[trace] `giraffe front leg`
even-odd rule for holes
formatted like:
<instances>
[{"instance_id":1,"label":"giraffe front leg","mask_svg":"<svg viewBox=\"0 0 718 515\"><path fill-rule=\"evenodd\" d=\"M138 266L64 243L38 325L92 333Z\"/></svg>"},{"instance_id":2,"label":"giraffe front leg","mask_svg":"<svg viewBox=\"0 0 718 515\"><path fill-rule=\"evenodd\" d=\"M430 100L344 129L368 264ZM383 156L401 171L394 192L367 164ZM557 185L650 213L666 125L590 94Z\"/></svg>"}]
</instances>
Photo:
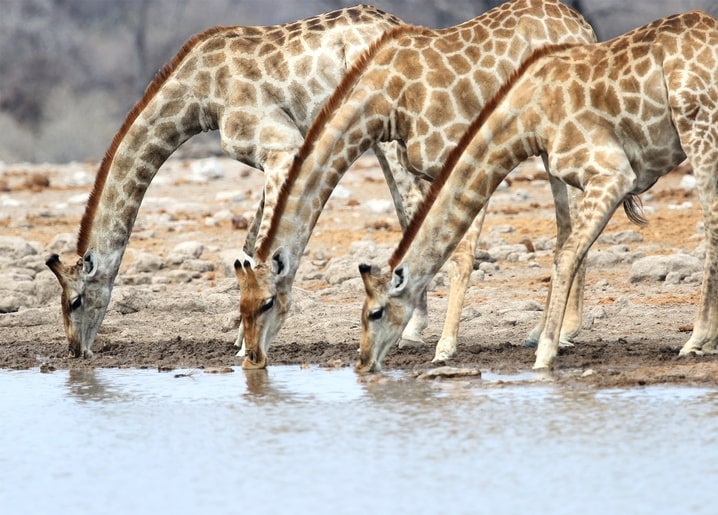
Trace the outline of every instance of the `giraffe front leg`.
<instances>
[{"instance_id":1,"label":"giraffe front leg","mask_svg":"<svg viewBox=\"0 0 718 515\"><path fill-rule=\"evenodd\" d=\"M542 321L543 326L538 339L534 369L550 368L557 354L560 344L561 330L566 309L571 291L571 285L577 274L575 263L577 257L575 252L568 249L562 249L553 270L546 307Z\"/></svg>"},{"instance_id":2,"label":"giraffe front leg","mask_svg":"<svg viewBox=\"0 0 718 515\"><path fill-rule=\"evenodd\" d=\"M487 208L487 203L476 218L450 258L449 267L450 286L448 306L441 338L437 344L435 351L434 362L448 360L456 354L461 313L472 270L476 246L481 232Z\"/></svg>"},{"instance_id":3,"label":"giraffe front leg","mask_svg":"<svg viewBox=\"0 0 718 515\"><path fill-rule=\"evenodd\" d=\"M400 348L424 343L421 334L428 324L427 292L424 290L417 305L414 310L411 317L402 334L399 344Z\"/></svg>"},{"instance_id":4,"label":"giraffe front leg","mask_svg":"<svg viewBox=\"0 0 718 515\"><path fill-rule=\"evenodd\" d=\"M632 186L632 171L628 162L624 162L622 167L617 167L614 173L598 174L592 177L588 185L578 213L569 235L557 253L551 279L548 307L545 316L545 326L540 336L536 353L536 358L533 369L550 368L558 352L560 335L572 285L590 247L607 224L619 203L630 193Z\"/></svg>"},{"instance_id":5,"label":"giraffe front leg","mask_svg":"<svg viewBox=\"0 0 718 515\"><path fill-rule=\"evenodd\" d=\"M246 345L244 339L244 326L241 320L239 325L237 337L234 344L236 346L241 348L237 353L236 356L240 357L244 357L246 352Z\"/></svg>"}]
</instances>

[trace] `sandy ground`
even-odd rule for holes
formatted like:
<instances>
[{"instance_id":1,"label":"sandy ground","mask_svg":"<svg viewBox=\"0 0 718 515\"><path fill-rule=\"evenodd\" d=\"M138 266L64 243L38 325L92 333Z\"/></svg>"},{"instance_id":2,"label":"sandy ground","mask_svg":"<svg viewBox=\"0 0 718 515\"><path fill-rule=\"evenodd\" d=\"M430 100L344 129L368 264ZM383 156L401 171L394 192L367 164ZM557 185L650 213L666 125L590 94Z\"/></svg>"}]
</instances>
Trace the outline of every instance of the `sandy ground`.
<instances>
[{"instance_id":1,"label":"sandy ground","mask_svg":"<svg viewBox=\"0 0 718 515\"><path fill-rule=\"evenodd\" d=\"M0 165L0 236L23 238L37 251L18 262L2 259L0 291L8 298L20 298L19 304L0 315L0 368L49 370L86 367L189 368L219 369L240 364L234 345L238 292L230 265L244 242L246 221L252 218L261 187L263 174L223 158L197 160L173 159L162 168L145 197L92 359L69 359L60 316L59 287L43 263L50 252L60 250L63 260L73 260L74 239L96 163L61 165ZM552 378L560 383L606 387L662 383L718 385L718 359L714 356L679 358L677 352L690 335L701 283L695 279L629 281L632 264L643 256L686 254L702 256L701 216L695 188L684 188L685 170L665 176L643 199L649 224L643 228L632 225L620 211L594 247L587 279L584 327L573 348L561 349ZM374 158L366 155L347 174L320 219L298 273L293 312L269 352L270 367L280 364L313 364L332 367L353 366L357 356L360 308L363 292L356 265L366 261L382 265L401 234L394 213L389 209L388 192ZM499 257L476 272L463 311L458 355L444 365L510 373L531 369L534 353L520 344L540 316L548 282L555 226L548 182L534 162L512 173L510 184L495 195L480 243L485 251L529 241L537 252ZM384 363L384 369L426 370L438 366L430 362L442 328L448 284L442 272L434 282L430 295L430 321L423 344L392 349ZM201 243L202 255L192 261L172 259L177 245L185 242ZM147 270L137 264L151 255L162 262L157 270Z\"/></svg>"}]
</instances>

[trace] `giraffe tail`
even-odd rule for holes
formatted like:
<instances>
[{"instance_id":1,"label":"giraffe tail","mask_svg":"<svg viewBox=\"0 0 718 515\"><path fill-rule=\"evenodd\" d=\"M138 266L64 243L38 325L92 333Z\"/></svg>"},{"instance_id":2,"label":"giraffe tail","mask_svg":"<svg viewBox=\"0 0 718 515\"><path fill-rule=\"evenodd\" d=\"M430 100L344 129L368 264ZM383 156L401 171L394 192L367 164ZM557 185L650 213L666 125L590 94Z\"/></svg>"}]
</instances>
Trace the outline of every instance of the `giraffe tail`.
<instances>
[{"instance_id":1,"label":"giraffe tail","mask_svg":"<svg viewBox=\"0 0 718 515\"><path fill-rule=\"evenodd\" d=\"M648 222L644 214L642 200L638 195L631 194L623 200L623 205L624 211L629 220L633 223L639 226L645 226Z\"/></svg>"}]
</instances>

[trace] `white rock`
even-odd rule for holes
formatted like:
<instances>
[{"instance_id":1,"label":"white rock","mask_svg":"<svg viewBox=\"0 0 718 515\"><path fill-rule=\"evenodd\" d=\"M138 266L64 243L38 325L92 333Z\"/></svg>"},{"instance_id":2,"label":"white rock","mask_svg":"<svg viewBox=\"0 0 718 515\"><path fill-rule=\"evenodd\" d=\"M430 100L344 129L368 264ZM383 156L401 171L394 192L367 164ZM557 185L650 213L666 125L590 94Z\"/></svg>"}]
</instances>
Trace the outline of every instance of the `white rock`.
<instances>
[{"instance_id":1,"label":"white rock","mask_svg":"<svg viewBox=\"0 0 718 515\"><path fill-rule=\"evenodd\" d=\"M53 238L49 244L44 250L44 253L48 254L55 253L59 254L70 253L74 251L76 247L76 235L69 233L60 233Z\"/></svg>"},{"instance_id":2,"label":"white rock","mask_svg":"<svg viewBox=\"0 0 718 515\"><path fill-rule=\"evenodd\" d=\"M238 203L246 200L247 196L245 191L239 190L234 190L230 191L223 191L216 194L215 199L219 201L226 201L232 203Z\"/></svg>"},{"instance_id":3,"label":"white rock","mask_svg":"<svg viewBox=\"0 0 718 515\"><path fill-rule=\"evenodd\" d=\"M681 178L681 180L678 186L685 190L694 190L696 187L696 181L695 176L687 174Z\"/></svg>"},{"instance_id":4,"label":"white rock","mask_svg":"<svg viewBox=\"0 0 718 515\"><path fill-rule=\"evenodd\" d=\"M334 189L331 194L330 199L347 199L352 196L351 191L339 184Z\"/></svg>"},{"instance_id":5,"label":"white rock","mask_svg":"<svg viewBox=\"0 0 718 515\"><path fill-rule=\"evenodd\" d=\"M324 273L326 282L333 285L339 284L351 279L359 277L358 266L359 262L356 257L341 256L330 260L327 265Z\"/></svg>"},{"instance_id":6,"label":"white rock","mask_svg":"<svg viewBox=\"0 0 718 515\"><path fill-rule=\"evenodd\" d=\"M202 254L204 250L204 246L201 242L193 241L186 241L176 245L172 250L171 254L184 257L185 258L195 259L199 258Z\"/></svg>"},{"instance_id":7,"label":"white rock","mask_svg":"<svg viewBox=\"0 0 718 515\"><path fill-rule=\"evenodd\" d=\"M192 163L189 180L195 182L206 182L223 178L225 176L225 172L220 162L215 158L210 158L206 159L200 159L192 161Z\"/></svg>"},{"instance_id":8,"label":"white rock","mask_svg":"<svg viewBox=\"0 0 718 515\"><path fill-rule=\"evenodd\" d=\"M128 274L149 273L153 273L163 268L163 261L161 257L142 251L134 251L132 257L132 262L128 270Z\"/></svg>"},{"instance_id":9,"label":"white rock","mask_svg":"<svg viewBox=\"0 0 718 515\"><path fill-rule=\"evenodd\" d=\"M631 282L654 281L664 281L671 274L671 281L680 280L697 272L702 271L702 261L695 257L687 254L679 254L664 256L648 256L637 260L632 264L629 278Z\"/></svg>"},{"instance_id":10,"label":"white rock","mask_svg":"<svg viewBox=\"0 0 718 515\"><path fill-rule=\"evenodd\" d=\"M13 236L0 236L0 256L12 259L19 259L29 255L33 255L37 254L36 249L29 243L21 237Z\"/></svg>"},{"instance_id":11,"label":"white rock","mask_svg":"<svg viewBox=\"0 0 718 515\"><path fill-rule=\"evenodd\" d=\"M372 213L379 214L385 214L393 212L394 208L393 202L391 200L383 199L371 199L366 201L362 204L366 209Z\"/></svg>"}]
</instances>

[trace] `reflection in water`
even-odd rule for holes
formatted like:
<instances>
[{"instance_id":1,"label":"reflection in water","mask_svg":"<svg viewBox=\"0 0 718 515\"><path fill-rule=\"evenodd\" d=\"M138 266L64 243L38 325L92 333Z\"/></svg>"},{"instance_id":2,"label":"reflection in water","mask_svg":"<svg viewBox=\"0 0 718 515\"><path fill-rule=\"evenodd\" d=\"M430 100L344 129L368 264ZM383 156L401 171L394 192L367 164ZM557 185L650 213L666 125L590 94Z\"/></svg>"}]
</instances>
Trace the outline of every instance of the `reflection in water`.
<instances>
[{"instance_id":1,"label":"reflection in water","mask_svg":"<svg viewBox=\"0 0 718 515\"><path fill-rule=\"evenodd\" d=\"M266 370L238 370L233 374L165 374L150 370L80 369L43 374L36 372L0 372L0 435L0 501L3 513L98 513L114 514L169 513L238 513L242 498L262 501L252 503L252 513L363 513L380 511L384 513L547 513L591 515L609 513L710 513L718 471L715 456L718 434L718 392L714 389L662 387L606 390L567 388L540 380L534 372L503 378L488 373L480 380L420 381L396 371L371 381L359 378L351 368L332 370L276 366Z\"/></svg>"},{"instance_id":2,"label":"reflection in water","mask_svg":"<svg viewBox=\"0 0 718 515\"><path fill-rule=\"evenodd\" d=\"M272 392L269 383L269 375L267 369L242 369L242 373L244 374L247 388L247 393L256 396L264 396L268 395Z\"/></svg>"},{"instance_id":3,"label":"reflection in water","mask_svg":"<svg viewBox=\"0 0 718 515\"><path fill-rule=\"evenodd\" d=\"M115 397L121 396L116 392L109 388L106 383L99 379L97 372L94 368L74 368L69 370L68 376L66 382L68 393L82 401L108 401Z\"/></svg>"}]
</instances>

